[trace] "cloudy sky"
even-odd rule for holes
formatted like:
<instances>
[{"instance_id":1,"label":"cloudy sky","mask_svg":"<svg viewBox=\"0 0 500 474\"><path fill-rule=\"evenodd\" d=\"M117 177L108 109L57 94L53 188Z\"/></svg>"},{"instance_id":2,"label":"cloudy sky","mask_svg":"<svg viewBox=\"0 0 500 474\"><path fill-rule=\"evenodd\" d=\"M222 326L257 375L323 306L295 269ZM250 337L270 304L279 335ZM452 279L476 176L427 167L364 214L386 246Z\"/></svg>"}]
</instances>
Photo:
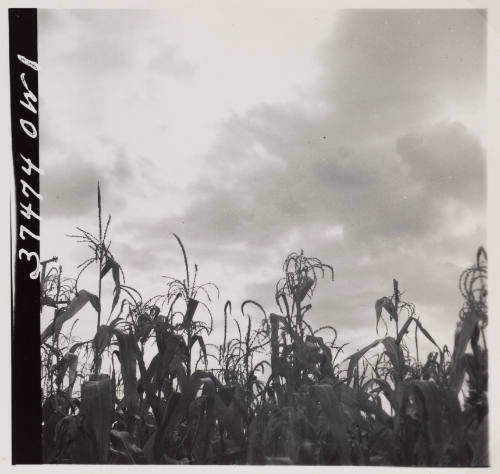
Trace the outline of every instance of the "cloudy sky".
<instances>
[{"instance_id":1,"label":"cloudy sky","mask_svg":"<svg viewBox=\"0 0 500 474\"><path fill-rule=\"evenodd\" d=\"M405 299L414 302L423 323L441 344L451 344L461 299L457 286L460 272L473 261L477 246L485 244L486 171L484 110L485 106L486 36L484 15L475 11L360 10L339 12L317 2L315 7L277 9L240 5L236 8L193 10L188 8L142 11L39 11L40 113L41 161L45 174L42 180L42 258L58 255L67 276L76 276L76 265L85 258L86 248L67 237L78 226L96 232L96 182L100 179L105 213L112 213L111 248L124 269L128 282L148 297L164 291L163 274L182 276L184 261L171 232L181 235L192 262L200 266L200 281L213 281L221 288L221 302L214 305L216 329L222 327L221 308L227 298L237 307L247 297L261 302L268 311L275 311L274 286L287 253L301 250L334 266L336 282L322 281L315 293L309 319L314 326L330 324L339 329L339 342L350 342L347 354L372 341L375 335L374 300L392 292L392 278L398 278ZM81 332L91 336L95 316L81 317ZM96 292L90 275L81 285Z\"/></svg>"}]
</instances>

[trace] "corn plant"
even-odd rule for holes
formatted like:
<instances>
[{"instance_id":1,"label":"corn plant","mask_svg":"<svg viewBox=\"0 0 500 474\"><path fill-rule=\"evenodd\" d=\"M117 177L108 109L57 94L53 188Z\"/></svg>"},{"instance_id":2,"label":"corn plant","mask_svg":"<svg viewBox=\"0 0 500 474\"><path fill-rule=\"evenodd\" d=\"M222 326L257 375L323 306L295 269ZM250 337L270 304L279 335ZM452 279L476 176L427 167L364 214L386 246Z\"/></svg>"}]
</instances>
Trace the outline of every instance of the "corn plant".
<instances>
[{"instance_id":1,"label":"corn plant","mask_svg":"<svg viewBox=\"0 0 500 474\"><path fill-rule=\"evenodd\" d=\"M78 240L88 246L92 253L81 265L75 279L65 277L56 257L42 262L40 303L43 308L52 308L55 316L41 334L44 462L64 463L191 464L280 464L456 466L483 466L488 464L488 393L486 328L487 324L487 257L483 247L478 250L475 264L463 272L458 283L465 302L459 314L453 350L440 346L425 327L414 304L404 300L396 278L392 283L392 294L375 301L375 330L377 338L339 363L338 359L347 344L340 345L334 324L314 328L311 322L312 298L319 279L334 274L332 267L301 252L288 254L283 266L284 277L277 282L275 294L278 312L270 313L256 301L245 300L234 318L230 300L224 306L222 343L210 343L214 328L211 304L220 291L214 283L198 284L198 265L190 266L184 243L174 234L183 256L185 276L167 276L166 292L145 300L139 290L125 284L124 272L110 250L109 234L110 216L103 226L100 189L98 184L98 231L95 235L78 227ZM96 333L90 340L82 341L73 336L76 316L88 302L96 312ZM102 281L109 272L114 282L112 301L106 319ZM97 291L79 289L82 274L94 267ZM422 352L422 336L434 346L427 355Z\"/></svg>"}]
</instances>

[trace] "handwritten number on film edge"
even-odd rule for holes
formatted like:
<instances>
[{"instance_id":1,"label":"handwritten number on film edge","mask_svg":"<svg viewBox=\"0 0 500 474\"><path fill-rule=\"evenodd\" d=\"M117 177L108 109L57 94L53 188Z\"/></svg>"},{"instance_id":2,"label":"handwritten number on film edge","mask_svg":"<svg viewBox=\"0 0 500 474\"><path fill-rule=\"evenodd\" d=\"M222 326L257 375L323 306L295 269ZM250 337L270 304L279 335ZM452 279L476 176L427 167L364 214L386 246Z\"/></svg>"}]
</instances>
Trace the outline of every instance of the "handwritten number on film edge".
<instances>
[{"instance_id":1,"label":"handwritten number on film edge","mask_svg":"<svg viewBox=\"0 0 500 474\"><path fill-rule=\"evenodd\" d=\"M30 90L27 82L25 73L21 73L20 78L25 90L24 95L24 100L20 99L20 104L33 114L37 114L37 110L35 105L37 102L37 96ZM30 274L30 279L38 279L41 269L40 262L40 258L37 252L31 252L21 247L18 254L19 259L23 261L23 258L29 262L34 260L35 268ZM34 139L39 135L35 125L29 120L25 118L21 118L19 122L23 131L29 138ZM21 179L22 193L26 198L32 197L39 200L43 199L42 195L39 193L23 179ZM22 216L28 220L34 219L41 220L39 215L33 211L31 203L20 203L21 208L20 212ZM32 170L40 175L44 172L34 165L30 159L21 154L19 155L27 165L22 167L23 172L28 176L32 176ZM19 225L19 237L23 240L30 238L40 241L40 236L34 233L24 225ZM19 61L38 72L38 64L18 54Z\"/></svg>"}]
</instances>

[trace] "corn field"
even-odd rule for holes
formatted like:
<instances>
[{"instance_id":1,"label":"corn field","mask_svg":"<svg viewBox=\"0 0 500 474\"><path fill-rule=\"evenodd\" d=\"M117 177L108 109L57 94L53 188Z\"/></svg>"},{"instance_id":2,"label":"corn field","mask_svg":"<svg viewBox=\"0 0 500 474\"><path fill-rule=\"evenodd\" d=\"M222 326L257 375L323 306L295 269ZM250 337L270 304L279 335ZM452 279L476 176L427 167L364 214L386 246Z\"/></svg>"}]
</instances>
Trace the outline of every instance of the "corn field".
<instances>
[{"instance_id":1,"label":"corn field","mask_svg":"<svg viewBox=\"0 0 500 474\"><path fill-rule=\"evenodd\" d=\"M334 282L334 267L301 252L291 252L284 260L282 277L275 287L276 307L272 313L252 299L243 302L237 309L227 300L222 314L214 314L210 304L220 291L214 283L198 283L198 266L191 266L183 241L174 234L186 267L183 276L166 277L165 293L145 301L138 290L126 285L124 271L109 245L110 218L103 220L98 190L98 235L79 228L75 238L90 249L88 260L83 261L75 278L65 277L55 259L44 262L41 277L41 307L54 309L54 318L41 334L41 373L43 417L42 440L45 463L180 464L459 466L488 466L488 357L485 333L487 322L487 256L482 246L458 279L464 305L458 315L453 348L441 347L416 315L414 304L403 300L397 280L392 281L394 292L374 301L374 341L362 349L347 355L334 326L311 327L309 315L313 312L313 293L320 278ZM85 305L94 309L96 324L95 337L83 342L72 335L75 318ZM113 279L112 307L102 306L104 279ZM79 287L80 275L94 271L97 291ZM423 338L435 348L426 355L418 347ZM214 319L224 322L224 334L213 334ZM249 317L249 307L261 314L260 320ZM210 335L216 335L222 342L210 345Z\"/></svg>"}]
</instances>

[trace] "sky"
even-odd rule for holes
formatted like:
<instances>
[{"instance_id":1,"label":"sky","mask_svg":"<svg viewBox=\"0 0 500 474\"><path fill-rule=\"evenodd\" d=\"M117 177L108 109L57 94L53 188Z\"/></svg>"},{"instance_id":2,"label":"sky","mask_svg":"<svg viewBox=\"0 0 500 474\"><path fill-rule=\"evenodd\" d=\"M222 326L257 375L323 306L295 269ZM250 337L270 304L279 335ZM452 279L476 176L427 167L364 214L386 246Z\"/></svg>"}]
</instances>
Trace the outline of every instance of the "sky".
<instances>
[{"instance_id":1,"label":"sky","mask_svg":"<svg viewBox=\"0 0 500 474\"><path fill-rule=\"evenodd\" d=\"M398 279L403 299L415 303L418 316L440 345L451 345L462 298L458 290L459 273L473 263L477 247L486 243L486 158L485 145L486 27L483 13L472 10L333 10L327 2L300 8L256 8L249 4L201 11L183 7L160 10L38 10L41 177L42 259L57 255L66 275L75 277L77 265L88 256L85 246L68 237L79 226L97 232L96 187L100 180L104 213L111 214L111 250L124 269L127 284L140 289L145 299L165 291L164 275L183 276L183 257L172 233L180 235L191 262L199 265L199 282L212 281L220 288L220 301L212 303L216 328L212 343L221 337L223 302L231 299L235 317L242 320L238 307L246 299L257 300L270 312L277 312L273 291L287 253L301 250L333 266L336 281L321 280L314 294L308 321L315 327L328 324L336 328L347 355L376 339L374 302L380 297L392 294L392 278ZM95 329L95 316L89 311L81 315L78 325L82 338L89 338ZM96 293L95 271L89 270L79 286Z\"/></svg>"}]
</instances>

